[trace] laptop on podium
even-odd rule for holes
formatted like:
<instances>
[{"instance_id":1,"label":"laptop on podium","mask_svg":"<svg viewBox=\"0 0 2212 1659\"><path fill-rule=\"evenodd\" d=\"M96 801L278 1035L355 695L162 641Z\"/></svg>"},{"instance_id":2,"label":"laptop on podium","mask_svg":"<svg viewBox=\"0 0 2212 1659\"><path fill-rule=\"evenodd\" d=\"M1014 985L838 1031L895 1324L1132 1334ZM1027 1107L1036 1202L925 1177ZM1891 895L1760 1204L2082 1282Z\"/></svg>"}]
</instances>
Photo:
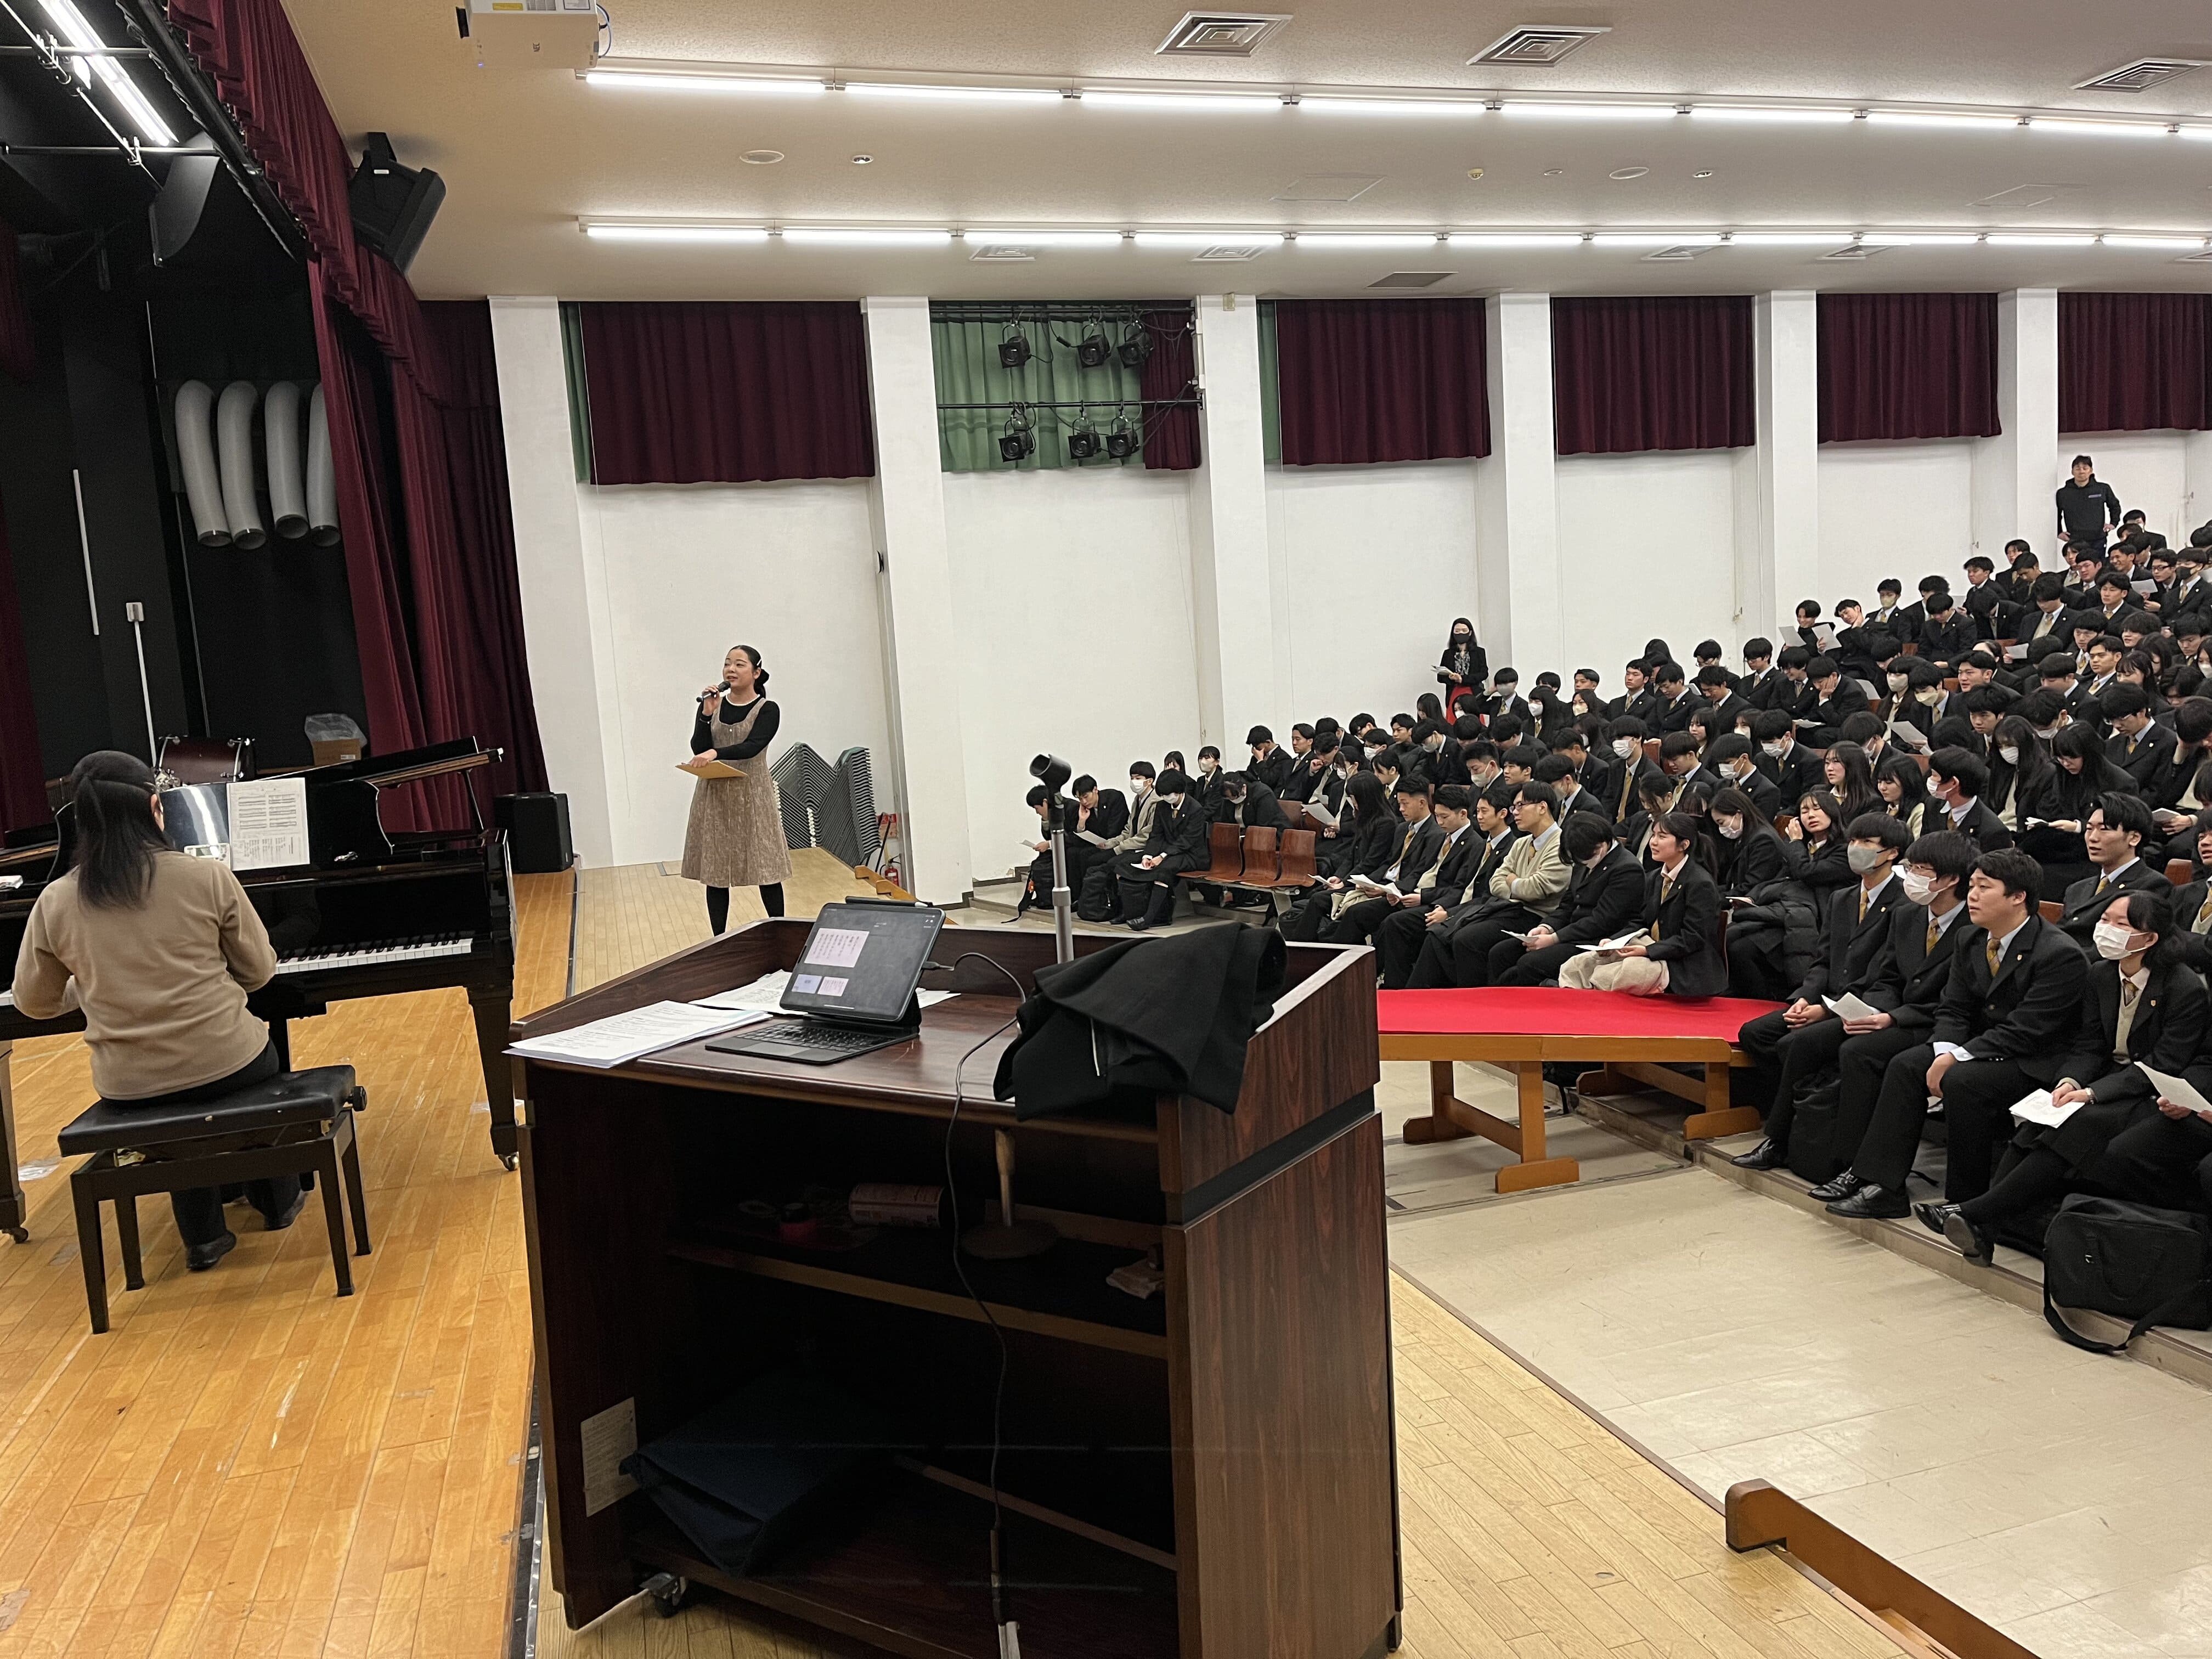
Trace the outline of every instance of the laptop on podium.
<instances>
[{"instance_id":1,"label":"laptop on podium","mask_svg":"<svg viewBox=\"0 0 2212 1659\"><path fill-rule=\"evenodd\" d=\"M944 921L944 911L933 907L872 899L850 899L821 910L779 1002L782 1017L768 1027L747 1030L707 1043L709 1051L815 1065L827 1064L896 1044L915 1036L921 1020L916 990Z\"/></svg>"}]
</instances>

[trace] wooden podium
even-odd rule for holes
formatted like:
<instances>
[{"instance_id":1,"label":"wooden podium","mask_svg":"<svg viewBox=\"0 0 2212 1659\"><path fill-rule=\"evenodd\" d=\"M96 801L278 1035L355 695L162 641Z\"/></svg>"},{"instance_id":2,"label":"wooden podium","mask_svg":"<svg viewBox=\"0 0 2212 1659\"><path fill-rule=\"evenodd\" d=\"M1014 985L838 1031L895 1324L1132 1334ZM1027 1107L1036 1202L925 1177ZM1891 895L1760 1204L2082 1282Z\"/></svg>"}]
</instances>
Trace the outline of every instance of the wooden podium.
<instances>
[{"instance_id":1,"label":"wooden podium","mask_svg":"<svg viewBox=\"0 0 2212 1659\"><path fill-rule=\"evenodd\" d=\"M666 1571L842 1636L925 1659L990 1659L998 1650L988 1594L988 1477L998 1339L960 1283L945 1231L890 1228L840 1251L763 1236L759 1206L868 1182L943 1184L957 1065L1018 1006L1000 963L1024 984L1052 957L1049 935L947 929L936 954L981 953L923 981L960 994L927 1011L915 1040L825 1067L709 1053L696 1042L611 1071L521 1061L522 1165L551 1565L571 1627L595 1618ZM951 1151L966 1226L980 1222L996 1185L994 1132L1014 1133L1017 1210L1054 1222L1062 1238L1042 1257L966 1264L1009 1349L1000 1464L1009 1596L1026 1651L1049 1659L1364 1659L1396 1645L1401 1598L1376 1028L1370 953L1294 944L1276 1017L1253 1038L1237 1112L1164 1097L1148 1120L1015 1119L989 1092L1006 1034L968 1060ZM797 1368L896 1419L909 1449L751 1577L718 1572L611 1470L630 1417L642 1444L768 1370ZM516 1036L538 1036L659 1000L692 1000L793 965L810 924L773 919L705 944L517 1023ZM1106 1285L1107 1274L1158 1246L1165 1291L1140 1301Z\"/></svg>"}]
</instances>

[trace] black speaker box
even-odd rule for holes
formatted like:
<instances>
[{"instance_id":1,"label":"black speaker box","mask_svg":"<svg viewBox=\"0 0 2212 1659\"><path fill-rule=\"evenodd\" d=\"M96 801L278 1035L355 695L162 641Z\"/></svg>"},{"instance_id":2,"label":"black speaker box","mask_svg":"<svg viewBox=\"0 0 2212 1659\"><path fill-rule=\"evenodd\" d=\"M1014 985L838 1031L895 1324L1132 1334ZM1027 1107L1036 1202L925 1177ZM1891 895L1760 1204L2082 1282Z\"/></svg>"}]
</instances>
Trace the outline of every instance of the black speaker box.
<instances>
[{"instance_id":1,"label":"black speaker box","mask_svg":"<svg viewBox=\"0 0 2212 1659\"><path fill-rule=\"evenodd\" d=\"M398 164L386 134L374 131L366 136L364 150L349 188L349 210L357 234L404 272L409 268L444 199L447 187L439 174L429 169L410 169Z\"/></svg>"},{"instance_id":2,"label":"black speaker box","mask_svg":"<svg viewBox=\"0 0 2212 1659\"><path fill-rule=\"evenodd\" d=\"M568 870L574 860L568 801L563 793L529 793L498 796L494 799L495 824L508 833L510 864L516 873L546 873Z\"/></svg>"}]
</instances>

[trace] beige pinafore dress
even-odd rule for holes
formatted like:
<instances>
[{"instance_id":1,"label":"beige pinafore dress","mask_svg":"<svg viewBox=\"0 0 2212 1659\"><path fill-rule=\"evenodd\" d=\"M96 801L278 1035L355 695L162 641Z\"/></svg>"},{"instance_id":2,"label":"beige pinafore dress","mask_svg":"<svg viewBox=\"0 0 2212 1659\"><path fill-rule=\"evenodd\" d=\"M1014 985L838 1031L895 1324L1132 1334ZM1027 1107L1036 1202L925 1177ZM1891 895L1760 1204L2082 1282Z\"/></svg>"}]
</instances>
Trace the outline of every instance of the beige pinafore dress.
<instances>
[{"instance_id":1,"label":"beige pinafore dress","mask_svg":"<svg viewBox=\"0 0 2212 1659\"><path fill-rule=\"evenodd\" d=\"M696 779L681 867L682 877L714 887L729 888L779 884L789 878L791 866L775 790L765 752L737 764L744 775L736 779ZM758 698L744 720L732 726L722 718L727 702L719 702L711 726L711 746L718 750L745 741L767 699Z\"/></svg>"}]
</instances>

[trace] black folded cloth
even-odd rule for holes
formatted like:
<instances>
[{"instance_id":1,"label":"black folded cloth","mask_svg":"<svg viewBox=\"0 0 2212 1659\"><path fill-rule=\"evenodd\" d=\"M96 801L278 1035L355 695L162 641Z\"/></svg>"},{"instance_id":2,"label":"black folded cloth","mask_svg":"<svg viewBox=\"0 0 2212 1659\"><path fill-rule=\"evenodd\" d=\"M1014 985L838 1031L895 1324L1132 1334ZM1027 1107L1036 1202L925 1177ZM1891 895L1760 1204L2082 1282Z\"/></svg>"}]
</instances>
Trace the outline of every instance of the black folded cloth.
<instances>
[{"instance_id":1,"label":"black folded cloth","mask_svg":"<svg viewBox=\"0 0 2212 1659\"><path fill-rule=\"evenodd\" d=\"M1225 926L1204 927L1183 934L1127 942L1036 972L1036 990L1018 1011L1020 1034L1002 1057L994 1086L997 1098L1013 1101L1017 1117L1124 1111L1149 1116L1153 1096L1185 1093L1232 1113L1241 1090L1247 1045L1254 1032L1269 1018L1285 976L1286 948L1273 928Z\"/></svg>"}]
</instances>

